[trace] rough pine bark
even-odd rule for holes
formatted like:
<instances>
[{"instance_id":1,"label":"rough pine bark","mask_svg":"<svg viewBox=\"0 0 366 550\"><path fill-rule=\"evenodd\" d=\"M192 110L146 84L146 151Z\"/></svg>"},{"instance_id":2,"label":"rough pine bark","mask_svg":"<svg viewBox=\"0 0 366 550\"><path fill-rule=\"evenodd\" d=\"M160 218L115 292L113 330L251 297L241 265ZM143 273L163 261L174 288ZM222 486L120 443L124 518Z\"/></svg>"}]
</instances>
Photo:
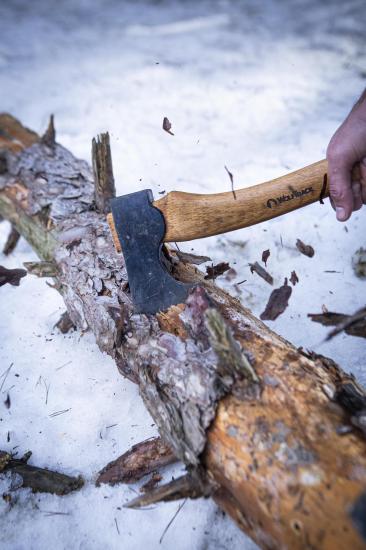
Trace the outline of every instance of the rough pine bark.
<instances>
[{"instance_id":1,"label":"rough pine bark","mask_svg":"<svg viewBox=\"0 0 366 550\"><path fill-rule=\"evenodd\" d=\"M166 263L174 276L197 284L186 303L154 316L133 313L123 256L116 254L104 215L96 209L92 172L88 164L77 159L60 145L41 140L8 115L0 117L0 145L3 168L0 177L0 216L10 220L16 230L26 238L43 260L55 262L57 269L56 284L64 299L72 322L80 329L92 331L100 348L114 358L121 373L139 384L141 394L163 437L176 456L185 462L190 476L230 514L241 528L263 548L301 549L366 548L366 411L364 390L331 360L299 350L269 329L238 301L204 278L197 268L183 263L170 251L166 251Z\"/></svg>"}]
</instances>

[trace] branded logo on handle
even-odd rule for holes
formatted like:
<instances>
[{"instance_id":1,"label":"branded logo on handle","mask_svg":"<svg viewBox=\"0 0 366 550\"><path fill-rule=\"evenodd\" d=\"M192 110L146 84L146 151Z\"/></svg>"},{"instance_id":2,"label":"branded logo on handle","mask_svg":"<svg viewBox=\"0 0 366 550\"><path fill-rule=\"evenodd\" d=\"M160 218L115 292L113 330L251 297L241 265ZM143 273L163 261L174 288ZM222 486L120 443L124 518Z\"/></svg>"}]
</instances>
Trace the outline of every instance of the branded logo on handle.
<instances>
[{"instance_id":1,"label":"branded logo on handle","mask_svg":"<svg viewBox=\"0 0 366 550\"><path fill-rule=\"evenodd\" d=\"M295 190L292 190L291 194L287 195L283 195L279 197L273 198L268 199L267 203L266 204L267 208L270 208L278 206L285 202L292 200L296 198L299 198L305 195L314 192L313 187L308 187L299 191Z\"/></svg>"}]
</instances>

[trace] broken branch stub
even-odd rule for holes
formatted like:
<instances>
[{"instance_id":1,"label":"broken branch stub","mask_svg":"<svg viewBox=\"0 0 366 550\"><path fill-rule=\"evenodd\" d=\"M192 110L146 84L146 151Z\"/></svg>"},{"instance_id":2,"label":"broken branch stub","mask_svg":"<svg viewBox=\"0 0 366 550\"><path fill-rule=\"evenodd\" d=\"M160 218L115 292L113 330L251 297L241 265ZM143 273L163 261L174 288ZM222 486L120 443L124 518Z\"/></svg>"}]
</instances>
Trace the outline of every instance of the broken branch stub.
<instances>
[{"instance_id":1,"label":"broken branch stub","mask_svg":"<svg viewBox=\"0 0 366 550\"><path fill-rule=\"evenodd\" d=\"M111 485L119 483L134 483L146 475L160 468L173 463L177 460L170 447L159 437L155 437L147 440L135 445L128 451L104 467L99 473L96 484L107 483Z\"/></svg>"},{"instance_id":2,"label":"broken branch stub","mask_svg":"<svg viewBox=\"0 0 366 550\"><path fill-rule=\"evenodd\" d=\"M113 172L109 133L107 132L101 134L92 140L92 161L95 190L95 198L97 209L100 213L106 214L110 212L110 200L115 197L116 193Z\"/></svg>"}]
</instances>

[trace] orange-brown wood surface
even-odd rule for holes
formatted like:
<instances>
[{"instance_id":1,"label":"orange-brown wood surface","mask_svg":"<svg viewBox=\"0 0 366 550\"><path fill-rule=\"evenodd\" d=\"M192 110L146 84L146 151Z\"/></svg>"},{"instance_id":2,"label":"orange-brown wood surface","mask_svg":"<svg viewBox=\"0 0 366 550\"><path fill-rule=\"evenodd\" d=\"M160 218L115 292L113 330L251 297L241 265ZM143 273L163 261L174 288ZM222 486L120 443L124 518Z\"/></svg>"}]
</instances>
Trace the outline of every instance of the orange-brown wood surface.
<instances>
[{"instance_id":1,"label":"orange-brown wood surface","mask_svg":"<svg viewBox=\"0 0 366 550\"><path fill-rule=\"evenodd\" d=\"M252 333L250 342L244 345L256 354L256 372L264 384L260 400L247 401L231 395L220 403L215 421L209 431L205 463L212 475L222 486L216 497L221 506L234 516L241 527L263 548L343 550L366 548L366 542L355 527L350 514L356 502L366 491L366 440L353 430L341 436L339 432L349 422L342 408L329 398L340 381L339 372L321 359L309 359L275 337L268 340Z\"/></svg>"}]
</instances>

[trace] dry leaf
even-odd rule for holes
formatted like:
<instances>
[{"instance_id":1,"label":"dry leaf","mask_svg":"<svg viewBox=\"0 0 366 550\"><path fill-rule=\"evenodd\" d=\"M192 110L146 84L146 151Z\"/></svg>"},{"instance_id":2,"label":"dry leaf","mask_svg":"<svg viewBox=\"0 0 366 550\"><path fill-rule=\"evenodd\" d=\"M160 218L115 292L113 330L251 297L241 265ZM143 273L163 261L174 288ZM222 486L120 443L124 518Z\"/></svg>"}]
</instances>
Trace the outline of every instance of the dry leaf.
<instances>
[{"instance_id":1,"label":"dry leaf","mask_svg":"<svg viewBox=\"0 0 366 550\"><path fill-rule=\"evenodd\" d=\"M314 256L315 252L312 246L304 244L300 239L297 239L296 244L297 249L303 254L311 258L312 257Z\"/></svg>"},{"instance_id":2,"label":"dry leaf","mask_svg":"<svg viewBox=\"0 0 366 550\"><path fill-rule=\"evenodd\" d=\"M268 283L268 284L273 285L273 277L257 262L253 263L255 264L249 264L251 272L251 273L255 272Z\"/></svg>"},{"instance_id":3,"label":"dry leaf","mask_svg":"<svg viewBox=\"0 0 366 550\"><path fill-rule=\"evenodd\" d=\"M262 252L262 261L265 265L266 266L268 258L269 258L270 254L270 250L269 249Z\"/></svg>"},{"instance_id":4,"label":"dry leaf","mask_svg":"<svg viewBox=\"0 0 366 550\"><path fill-rule=\"evenodd\" d=\"M292 292L292 288L288 284L287 278L285 278L284 285L277 289L273 290L269 298L268 302L264 311L260 316L261 320L275 320L280 315L284 312L288 305L288 301L290 297Z\"/></svg>"}]
</instances>

